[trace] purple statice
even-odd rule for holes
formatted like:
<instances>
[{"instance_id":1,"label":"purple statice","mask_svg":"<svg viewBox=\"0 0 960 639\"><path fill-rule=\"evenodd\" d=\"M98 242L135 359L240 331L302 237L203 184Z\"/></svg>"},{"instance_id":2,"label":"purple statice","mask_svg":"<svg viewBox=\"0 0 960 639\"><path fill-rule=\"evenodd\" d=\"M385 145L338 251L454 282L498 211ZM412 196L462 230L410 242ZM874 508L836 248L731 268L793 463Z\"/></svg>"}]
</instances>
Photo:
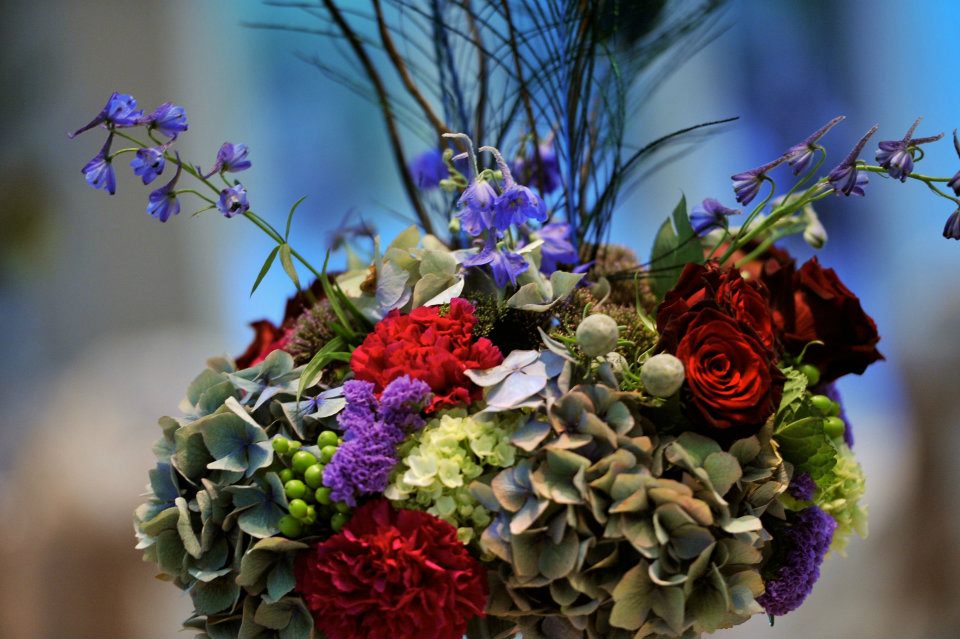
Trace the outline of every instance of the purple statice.
<instances>
[{"instance_id":1,"label":"purple statice","mask_svg":"<svg viewBox=\"0 0 960 639\"><path fill-rule=\"evenodd\" d=\"M108 137L104 145L98 153L81 169L88 184L96 189L104 189L111 195L115 194L116 188L116 180L111 158L109 152L113 137L112 132Z\"/></svg>"},{"instance_id":2,"label":"purple statice","mask_svg":"<svg viewBox=\"0 0 960 639\"><path fill-rule=\"evenodd\" d=\"M485 180L479 177L474 179L464 191L458 201L458 205L461 209L456 216L460 221L463 229L470 235L475 237L492 227L493 205L497 198L497 194L493 187Z\"/></svg>"},{"instance_id":3,"label":"purple statice","mask_svg":"<svg viewBox=\"0 0 960 639\"><path fill-rule=\"evenodd\" d=\"M180 133L188 130L188 125L184 108L171 102L165 102L155 109L154 112L140 122L147 125L149 129L157 131L171 139L175 139Z\"/></svg>"},{"instance_id":4,"label":"purple statice","mask_svg":"<svg viewBox=\"0 0 960 639\"><path fill-rule=\"evenodd\" d=\"M529 265L522 256L498 246L495 234L491 232L484 246L478 253L467 258L461 263L467 267L475 267L489 264L491 268L496 285L502 289L509 283L515 286L517 276L526 271Z\"/></svg>"},{"instance_id":5,"label":"purple statice","mask_svg":"<svg viewBox=\"0 0 960 639\"><path fill-rule=\"evenodd\" d=\"M922 118L917 118L906 134L903 139L899 140L879 142L879 147L876 153L876 159L879 165L886 170L890 176L904 183L912 171L914 162L912 153L912 149L921 145L939 140L943 137L943 133L923 138L913 138L914 133Z\"/></svg>"},{"instance_id":6,"label":"purple statice","mask_svg":"<svg viewBox=\"0 0 960 639\"><path fill-rule=\"evenodd\" d=\"M724 206L718 200L711 198L705 198L703 202L692 209L690 215L690 221L694 231L699 236L703 236L715 229L725 229L727 226L727 216L741 214L740 209L732 209Z\"/></svg>"},{"instance_id":7,"label":"purple statice","mask_svg":"<svg viewBox=\"0 0 960 639\"><path fill-rule=\"evenodd\" d=\"M180 213L180 205L175 188L177 182L181 174L182 166L178 155L177 160L178 165L176 173L168 183L150 193L146 210L152 216L162 222L166 222L171 217Z\"/></svg>"},{"instance_id":8,"label":"purple statice","mask_svg":"<svg viewBox=\"0 0 960 639\"><path fill-rule=\"evenodd\" d=\"M794 475L789 485L788 490L789 494L795 498L802 501L812 501L816 490L817 486L810 474L801 471Z\"/></svg>"},{"instance_id":9,"label":"purple statice","mask_svg":"<svg viewBox=\"0 0 960 639\"><path fill-rule=\"evenodd\" d=\"M854 195L864 196L864 188L868 183L868 178L866 174L859 170L857 162L862 149L870 138L878 129L878 125L874 125L858 142L842 162L829 173L827 179L836 194L845 196Z\"/></svg>"},{"instance_id":10,"label":"purple statice","mask_svg":"<svg viewBox=\"0 0 960 639\"><path fill-rule=\"evenodd\" d=\"M549 194L559 188L561 181L560 166L558 157L554 147L552 134L548 139L539 144L536 152L529 157L519 157L513 162L512 171L524 183L534 185L544 194Z\"/></svg>"},{"instance_id":11,"label":"purple statice","mask_svg":"<svg viewBox=\"0 0 960 639\"><path fill-rule=\"evenodd\" d=\"M409 172L416 185L422 190L430 190L438 188L441 181L449 176L449 171L444 163L442 151L438 149L430 149L415 157L410 163L408 167Z\"/></svg>"},{"instance_id":12,"label":"purple statice","mask_svg":"<svg viewBox=\"0 0 960 639\"><path fill-rule=\"evenodd\" d=\"M541 258L541 272L548 275L557 270L559 264L576 264L579 259L578 252L570 240L571 228L569 224L561 222L552 222L545 225L535 233L535 238L544 241L540 248Z\"/></svg>"},{"instance_id":13,"label":"purple statice","mask_svg":"<svg viewBox=\"0 0 960 639\"><path fill-rule=\"evenodd\" d=\"M749 204L757 195L764 180L769 179L766 174L771 170L788 160L788 156L785 154L771 162L756 168L743 172L731 176L736 197L737 202L745 206Z\"/></svg>"},{"instance_id":14,"label":"purple statice","mask_svg":"<svg viewBox=\"0 0 960 639\"><path fill-rule=\"evenodd\" d=\"M165 154L166 146L162 147L151 147L139 149L136 153L130 165L133 170L135 175L140 176L144 185L149 184L162 174L165 167Z\"/></svg>"},{"instance_id":15,"label":"purple statice","mask_svg":"<svg viewBox=\"0 0 960 639\"><path fill-rule=\"evenodd\" d=\"M247 196L247 191L239 182L233 186L221 190L219 199L216 205L217 209L227 218L245 214L250 208Z\"/></svg>"},{"instance_id":16,"label":"purple statice","mask_svg":"<svg viewBox=\"0 0 960 639\"><path fill-rule=\"evenodd\" d=\"M788 613L800 606L809 594L819 577L821 564L829 548L837 525L834 519L816 506L811 506L797 513L773 540L778 547L775 559L779 559L779 564L772 573L772 577L766 580L764 594L757 598L757 602L764 608L769 615L780 616Z\"/></svg>"},{"instance_id":17,"label":"purple statice","mask_svg":"<svg viewBox=\"0 0 960 639\"><path fill-rule=\"evenodd\" d=\"M355 506L359 495L382 493L386 488L390 474L398 461L396 448L411 431L421 428L424 423L420 413L430 400L430 387L425 382L404 376L391 381L377 400L372 383L354 380L345 383L343 389L347 404L338 417L338 422L344 433L344 441L324 470L323 483L330 488L332 499Z\"/></svg>"},{"instance_id":18,"label":"purple statice","mask_svg":"<svg viewBox=\"0 0 960 639\"><path fill-rule=\"evenodd\" d=\"M798 175L806 170L810 164L818 147L817 142L831 129L840 122L845 119L845 116L837 116L799 143L790 148L786 153L788 163L792 167L794 175Z\"/></svg>"},{"instance_id":19,"label":"purple statice","mask_svg":"<svg viewBox=\"0 0 960 639\"><path fill-rule=\"evenodd\" d=\"M240 172L250 168L252 164L247 158L249 150L247 145L241 143L235 144L228 142L224 142L218 151L216 161L212 168L207 174L202 175L206 179L219 172ZM197 171L202 173L198 166Z\"/></svg>"},{"instance_id":20,"label":"purple statice","mask_svg":"<svg viewBox=\"0 0 960 639\"><path fill-rule=\"evenodd\" d=\"M824 395L839 405L840 409L838 416L846 425L843 435L845 443L852 449L854 444L854 440L851 426L847 419L843 406L842 397L834 381L829 383L821 384L815 389L816 393Z\"/></svg>"},{"instance_id":21,"label":"purple statice","mask_svg":"<svg viewBox=\"0 0 960 639\"><path fill-rule=\"evenodd\" d=\"M960 209L957 209L949 216L945 224L943 232L943 236L948 239L960 240Z\"/></svg>"},{"instance_id":22,"label":"purple statice","mask_svg":"<svg viewBox=\"0 0 960 639\"><path fill-rule=\"evenodd\" d=\"M93 120L86 125L67 135L72 138L101 124L111 127L129 127L138 125L143 114L143 110L137 110L137 101L130 95L114 92L110 97L104 107Z\"/></svg>"},{"instance_id":23,"label":"purple statice","mask_svg":"<svg viewBox=\"0 0 960 639\"><path fill-rule=\"evenodd\" d=\"M957 196L960 196L960 170L947 182L947 186L952 189ZM958 157L960 157L960 140L958 137L957 129L955 129L953 133L953 141Z\"/></svg>"}]
</instances>

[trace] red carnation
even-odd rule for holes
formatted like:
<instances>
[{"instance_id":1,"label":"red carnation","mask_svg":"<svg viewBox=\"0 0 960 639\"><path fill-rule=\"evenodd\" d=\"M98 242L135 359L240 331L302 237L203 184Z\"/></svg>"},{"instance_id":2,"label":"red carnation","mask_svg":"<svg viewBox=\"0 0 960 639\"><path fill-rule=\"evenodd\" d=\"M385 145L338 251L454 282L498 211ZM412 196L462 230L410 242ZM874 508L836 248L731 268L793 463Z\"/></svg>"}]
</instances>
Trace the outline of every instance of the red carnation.
<instances>
[{"instance_id":1,"label":"red carnation","mask_svg":"<svg viewBox=\"0 0 960 639\"><path fill-rule=\"evenodd\" d=\"M486 572L457 539L456 529L440 519L419 511L393 509L386 500L378 499L361 506L342 531L299 555L296 564L297 589L314 615L316 628L330 639L461 639L469 620L484 613L487 595Z\"/></svg>"},{"instance_id":2,"label":"red carnation","mask_svg":"<svg viewBox=\"0 0 960 639\"><path fill-rule=\"evenodd\" d=\"M432 412L442 407L466 404L481 398L482 390L466 377L464 370L490 368L502 362L502 354L490 340L485 338L473 340L472 331L475 324L474 307L463 298L454 298L445 314L441 316L439 307L418 307L406 316L392 310L352 353L350 365L357 379L374 383L376 392L380 392L393 380L402 375L425 381L434 393L434 398L426 412Z\"/></svg>"}]
</instances>

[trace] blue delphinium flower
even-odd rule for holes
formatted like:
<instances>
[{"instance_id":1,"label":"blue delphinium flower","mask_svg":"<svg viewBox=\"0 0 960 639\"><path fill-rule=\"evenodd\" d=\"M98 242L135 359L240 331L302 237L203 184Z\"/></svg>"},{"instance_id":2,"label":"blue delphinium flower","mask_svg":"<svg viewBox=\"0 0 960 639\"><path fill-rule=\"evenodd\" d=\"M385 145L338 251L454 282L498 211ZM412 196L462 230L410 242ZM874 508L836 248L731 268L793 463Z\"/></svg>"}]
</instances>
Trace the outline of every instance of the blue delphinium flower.
<instances>
[{"instance_id":1,"label":"blue delphinium flower","mask_svg":"<svg viewBox=\"0 0 960 639\"><path fill-rule=\"evenodd\" d=\"M864 196L864 188L868 183L868 176L859 170L857 163L859 155L867 142L878 129L878 125L874 125L858 142L844 160L828 174L828 181L836 194L848 196L852 194Z\"/></svg>"},{"instance_id":2,"label":"blue delphinium flower","mask_svg":"<svg viewBox=\"0 0 960 639\"><path fill-rule=\"evenodd\" d=\"M952 189L956 195L960 196L960 170L947 182L948 187ZM957 131L955 128L953 135L954 146L959 158L960 156L960 140L958 137Z\"/></svg>"},{"instance_id":3,"label":"blue delphinium flower","mask_svg":"<svg viewBox=\"0 0 960 639\"><path fill-rule=\"evenodd\" d=\"M476 176L464 191L458 201L458 206L462 208L455 216L460 220L463 230L475 237L492 227L492 213L493 205L497 197L496 190L485 180Z\"/></svg>"},{"instance_id":4,"label":"blue delphinium flower","mask_svg":"<svg viewBox=\"0 0 960 639\"><path fill-rule=\"evenodd\" d=\"M876 159L879 165L886 170L890 176L904 183L912 171L914 162L911 149L920 145L936 141L943 137L942 133L933 136L922 138L912 138L913 134L920 122L921 118L917 118L902 140L892 141L879 141L879 147L876 153Z\"/></svg>"},{"instance_id":5,"label":"blue delphinium flower","mask_svg":"<svg viewBox=\"0 0 960 639\"><path fill-rule=\"evenodd\" d=\"M545 194L553 193L560 185L561 181L559 160L554 147L552 135L538 145L537 152L527 157L517 158L513 163L512 171L525 183L533 185L538 188Z\"/></svg>"},{"instance_id":6,"label":"blue delphinium flower","mask_svg":"<svg viewBox=\"0 0 960 639\"><path fill-rule=\"evenodd\" d=\"M150 147L140 149L136 152L135 156L130 165L133 169L135 175L140 176L144 185L149 184L162 174L165 167L165 147Z\"/></svg>"},{"instance_id":7,"label":"blue delphinium flower","mask_svg":"<svg viewBox=\"0 0 960 639\"><path fill-rule=\"evenodd\" d=\"M101 124L107 124L116 127L130 127L138 124L143 114L143 110L137 110L137 101L130 95L114 92L110 97L104 107L91 122L72 133L67 134L70 138L74 137Z\"/></svg>"},{"instance_id":8,"label":"blue delphinium flower","mask_svg":"<svg viewBox=\"0 0 960 639\"><path fill-rule=\"evenodd\" d=\"M175 188L177 182L181 174L182 166L178 156L177 158L178 164L176 173L168 183L150 193L146 211L152 216L162 222L166 222L171 216L176 215L180 212L180 205Z\"/></svg>"},{"instance_id":9,"label":"blue delphinium flower","mask_svg":"<svg viewBox=\"0 0 960 639\"><path fill-rule=\"evenodd\" d=\"M447 178L449 174L448 170L443 161L443 153L438 149L430 149L417 156L410 162L409 171L418 188L425 190L431 190L438 187L441 180Z\"/></svg>"},{"instance_id":10,"label":"blue delphinium flower","mask_svg":"<svg viewBox=\"0 0 960 639\"><path fill-rule=\"evenodd\" d=\"M717 200L713 198L706 198L699 204L692 209L689 218L694 231L698 236L703 236L715 229L725 229L727 226L727 217L733 215L742 213L739 209L733 209L726 207Z\"/></svg>"},{"instance_id":11,"label":"blue delphinium flower","mask_svg":"<svg viewBox=\"0 0 960 639\"><path fill-rule=\"evenodd\" d=\"M506 185L502 194L498 196L494 204L493 224L499 230L505 230L514 224L519 225L524 223L529 219L533 219L539 222L544 222L547 218L546 208L540 197L527 187L516 183L510 180L510 184Z\"/></svg>"},{"instance_id":12,"label":"blue delphinium flower","mask_svg":"<svg viewBox=\"0 0 960 639\"><path fill-rule=\"evenodd\" d=\"M249 210L249 206L246 189L239 183L231 187L222 189L216 207L225 217L231 218L238 214L242 215Z\"/></svg>"},{"instance_id":13,"label":"blue delphinium flower","mask_svg":"<svg viewBox=\"0 0 960 639\"><path fill-rule=\"evenodd\" d=\"M580 258L576 249L570 240L571 228L569 224L561 222L552 222L545 225L534 234L535 239L541 239L543 243L540 248L541 258L541 272L548 275L557 270L559 264L576 264Z\"/></svg>"},{"instance_id":14,"label":"blue delphinium flower","mask_svg":"<svg viewBox=\"0 0 960 639\"><path fill-rule=\"evenodd\" d=\"M145 118L142 123L168 137L174 139L182 132L186 131L188 127L187 119L183 107L176 105L171 102L165 102L155 109L153 113Z\"/></svg>"},{"instance_id":15,"label":"blue delphinium flower","mask_svg":"<svg viewBox=\"0 0 960 639\"><path fill-rule=\"evenodd\" d=\"M240 172L250 168L252 164L247 158L249 149L247 145L241 143L235 144L228 142L223 143L218 151L216 161L210 172L202 177L207 178L219 172Z\"/></svg>"},{"instance_id":16,"label":"blue delphinium flower","mask_svg":"<svg viewBox=\"0 0 960 639\"><path fill-rule=\"evenodd\" d=\"M743 172L731 176L736 197L737 202L745 206L749 204L757 195L761 185L765 179L767 179L766 173L788 160L788 156L785 154L771 162L756 168Z\"/></svg>"},{"instance_id":17,"label":"blue delphinium flower","mask_svg":"<svg viewBox=\"0 0 960 639\"><path fill-rule=\"evenodd\" d=\"M949 216L945 224L943 232L943 237L950 239L960 240L960 209L957 209Z\"/></svg>"},{"instance_id":18,"label":"blue delphinium flower","mask_svg":"<svg viewBox=\"0 0 960 639\"><path fill-rule=\"evenodd\" d=\"M81 169L88 184L96 189L104 189L111 195L115 194L116 184L115 173L112 164L112 159L109 155L109 151L113 137L112 132L108 137L102 149Z\"/></svg>"},{"instance_id":19,"label":"blue delphinium flower","mask_svg":"<svg viewBox=\"0 0 960 639\"><path fill-rule=\"evenodd\" d=\"M845 118L845 116L837 116L830 121L801 142L789 149L786 154L790 165L793 169L794 175L798 175L806 170L811 162L817 147L817 142L831 129Z\"/></svg>"},{"instance_id":20,"label":"blue delphinium flower","mask_svg":"<svg viewBox=\"0 0 960 639\"><path fill-rule=\"evenodd\" d=\"M488 236L486 244L480 252L464 260L463 265L469 267L475 267L489 264L491 268L496 285L501 288L505 287L509 283L516 286L516 277L526 271L529 265L523 257L518 254L497 246L497 242L494 232Z\"/></svg>"}]
</instances>

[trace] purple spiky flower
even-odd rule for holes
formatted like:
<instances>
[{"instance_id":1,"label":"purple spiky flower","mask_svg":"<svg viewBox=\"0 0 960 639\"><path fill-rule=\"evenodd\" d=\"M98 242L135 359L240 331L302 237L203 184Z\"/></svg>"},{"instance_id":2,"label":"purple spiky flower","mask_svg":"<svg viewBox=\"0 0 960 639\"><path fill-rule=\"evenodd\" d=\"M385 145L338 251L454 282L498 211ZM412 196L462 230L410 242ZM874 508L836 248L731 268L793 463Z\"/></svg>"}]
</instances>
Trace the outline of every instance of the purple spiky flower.
<instances>
[{"instance_id":1,"label":"purple spiky flower","mask_svg":"<svg viewBox=\"0 0 960 639\"><path fill-rule=\"evenodd\" d=\"M914 162L912 149L924 144L936 141L943 137L943 133L923 138L913 138L914 133L922 118L917 118L902 140L879 142L879 147L876 153L876 159L879 165L886 170L890 176L904 183L912 171Z\"/></svg>"}]
</instances>

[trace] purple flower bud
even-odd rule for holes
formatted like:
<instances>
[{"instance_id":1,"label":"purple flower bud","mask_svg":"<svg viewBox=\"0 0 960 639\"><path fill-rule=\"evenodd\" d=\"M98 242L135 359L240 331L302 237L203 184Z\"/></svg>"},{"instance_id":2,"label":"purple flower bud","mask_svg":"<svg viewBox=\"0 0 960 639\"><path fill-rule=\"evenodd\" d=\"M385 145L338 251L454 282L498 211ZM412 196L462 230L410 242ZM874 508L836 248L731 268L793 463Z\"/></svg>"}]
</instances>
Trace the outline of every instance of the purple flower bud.
<instances>
[{"instance_id":1,"label":"purple flower bud","mask_svg":"<svg viewBox=\"0 0 960 639\"><path fill-rule=\"evenodd\" d=\"M703 236L715 229L724 229L727 225L727 217L733 215L742 213L739 209L730 209L721 204L718 200L711 198L707 198L700 204L694 207L690 214L690 221L694 231L698 236Z\"/></svg>"},{"instance_id":2,"label":"purple flower bud","mask_svg":"<svg viewBox=\"0 0 960 639\"><path fill-rule=\"evenodd\" d=\"M239 183L232 187L226 188L221 191L219 200L217 204L217 209L227 218L231 218L238 214L242 215L248 211L250 207L248 202L246 189Z\"/></svg>"},{"instance_id":3,"label":"purple flower bud","mask_svg":"<svg viewBox=\"0 0 960 639\"><path fill-rule=\"evenodd\" d=\"M175 105L171 102L165 102L158 107L151 115L141 121L142 124L146 124L149 128L153 129L174 140L180 133L185 131L189 128L183 107Z\"/></svg>"},{"instance_id":4,"label":"purple flower bud","mask_svg":"<svg viewBox=\"0 0 960 639\"><path fill-rule=\"evenodd\" d=\"M461 222L463 228L470 236L477 236L492 226L492 208L497 196L496 191L486 180L475 178L465 190L459 199L458 204L462 209L457 215Z\"/></svg>"},{"instance_id":5,"label":"purple flower bud","mask_svg":"<svg viewBox=\"0 0 960 639\"><path fill-rule=\"evenodd\" d=\"M736 196L737 202L743 205L748 205L756 196L764 179L766 179L766 173L774 168L787 161L789 155L785 154L769 163L751 170L739 173L731 177Z\"/></svg>"},{"instance_id":6,"label":"purple flower bud","mask_svg":"<svg viewBox=\"0 0 960 639\"><path fill-rule=\"evenodd\" d=\"M922 138L912 138L913 134L920 122L921 118L917 118L902 140L896 141L879 141L879 147L876 153L876 159L879 165L886 170L890 176L904 183L912 171L914 162L911 149L921 145L939 140L943 137L942 133L933 136Z\"/></svg>"},{"instance_id":7,"label":"purple flower bud","mask_svg":"<svg viewBox=\"0 0 960 639\"><path fill-rule=\"evenodd\" d=\"M943 234L944 237L950 239L960 240L960 209L957 209L949 216L944 227Z\"/></svg>"},{"instance_id":8,"label":"purple flower bud","mask_svg":"<svg viewBox=\"0 0 960 639\"><path fill-rule=\"evenodd\" d=\"M112 160L109 156L109 150L113 137L112 132L108 137L104 145L98 153L81 169L88 184L96 189L104 189L111 195L115 194L116 184L115 173L112 164Z\"/></svg>"},{"instance_id":9,"label":"purple flower bud","mask_svg":"<svg viewBox=\"0 0 960 639\"><path fill-rule=\"evenodd\" d=\"M150 184L153 181L162 173L165 167L165 159L164 155L165 147L151 147L138 150L130 165L133 170L135 175L140 176L144 185Z\"/></svg>"},{"instance_id":10,"label":"purple flower bud","mask_svg":"<svg viewBox=\"0 0 960 639\"><path fill-rule=\"evenodd\" d=\"M151 192L146 210L149 214L162 222L166 222L171 216L176 215L180 212L180 204L176 192L174 188L181 174L182 166L178 154L177 159L178 164L176 173L170 181L165 185Z\"/></svg>"},{"instance_id":11,"label":"purple flower bud","mask_svg":"<svg viewBox=\"0 0 960 639\"><path fill-rule=\"evenodd\" d=\"M801 142L789 149L786 154L790 165L793 169L794 175L798 175L807 169L814 155L818 141L831 129L845 118L845 116L837 116L829 122Z\"/></svg>"},{"instance_id":12,"label":"purple flower bud","mask_svg":"<svg viewBox=\"0 0 960 639\"><path fill-rule=\"evenodd\" d=\"M507 186L502 194L497 197L493 205L494 212L493 223L498 230L504 231L513 224L519 225L531 219L541 222L547 221L547 213L546 208L540 197L527 187L514 183Z\"/></svg>"},{"instance_id":13,"label":"purple flower bud","mask_svg":"<svg viewBox=\"0 0 960 639\"><path fill-rule=\"evenodd\" d=\"M138 102L130 95L114 92L98 115L88 124L67 135L72 138L101 124L107 124L116 127L130 127L139 124L144 111L136 109Z\"/></svg>"},{"instance_id":14,"label":"purple flower bud","mask_svg":"<svg viewBox=\"0 0 960 639\"><path fill-rule=\"evenodd\" d=\"M863 196L865 187L868 182L867 175L859 171L857 163L859 155L867 142L878 129L878 125L874 125L858 142L844 160L828 174L828 181L836 194L842 194L846 196L853 194Z\"/></svg>"},{"instance_id":15,"label":"purple flower bud","mask_svg":"<svg viewBox=\"0 0 960 639\"><path fill-rule=\"evenodd\" d=\"M223 143L218 151L216 161L209 173L202 176L208 178L219 172L240 172L244 170L249 169L252 165L250 161L246 159L248 154L248 148L246 144L235 144L228 142Z\"/></svg>"},{"instance_id":16,"label":"purple flower bud","mask_svg":"<svg viewBox=\"0 0 960 639\"><path fill-rule=\"evenodd\" d=\"M947 182L948 187L952 189L956 195L960 196L960 170ZM954 129L953 136L954 146L959 158L960 156L960 139L958 139L957 129Z\"/></svg>"}]
</instances>

